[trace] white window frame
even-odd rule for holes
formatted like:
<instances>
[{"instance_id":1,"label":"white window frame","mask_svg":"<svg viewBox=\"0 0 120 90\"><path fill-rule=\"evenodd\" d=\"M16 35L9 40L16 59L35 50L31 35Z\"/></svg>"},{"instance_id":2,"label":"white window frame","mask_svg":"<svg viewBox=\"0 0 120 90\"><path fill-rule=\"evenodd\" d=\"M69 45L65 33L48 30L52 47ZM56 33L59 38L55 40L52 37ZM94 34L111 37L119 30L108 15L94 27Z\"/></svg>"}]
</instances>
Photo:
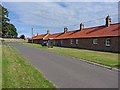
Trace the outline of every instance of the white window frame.
<instances>
[{"instance_id":1,"label":"white window frame","mask_svg":"<svg viewBox=\"0 0 120 90\"><path fill-rule=\"evenodd\" d=\"M98 39L93 39L93 44L98 44Z\"/></svg>"},{"instance_id":2,"label":"white window frame","mask_svg":"<svg viewBox=\"0 0 120 90\"><path fill-rule=\"evenodd\" d=\"M109 38L107 38L105 42L106 47L107 46L111 46L111 39Z\"/></svg>"},{"instance_id":3,"label":"white window frame","mask_svg":"<svg viewBox=\"0 0 120 90\"><path fill-rule=\"evenodd\" d=\"M79 40L77 38L76 40L76 44L79 44Z\"/></svg>"},{"instance_id":4,"label":"white window frame","mask_svg":"<svg viewBox=\"0 0 120 90\"><path fill-rule=\"evenodd\" d=\"M70 39L70 43L73 44L73 39Z\"/></svg>"}]
</instances>

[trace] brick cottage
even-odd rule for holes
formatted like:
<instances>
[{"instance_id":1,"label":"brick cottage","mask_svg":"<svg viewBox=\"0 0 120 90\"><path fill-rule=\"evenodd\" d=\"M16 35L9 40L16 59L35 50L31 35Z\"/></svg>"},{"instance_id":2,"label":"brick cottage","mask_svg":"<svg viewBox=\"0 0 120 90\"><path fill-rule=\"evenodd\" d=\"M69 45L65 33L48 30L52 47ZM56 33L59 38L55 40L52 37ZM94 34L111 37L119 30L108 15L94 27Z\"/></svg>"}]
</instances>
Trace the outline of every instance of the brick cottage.
<instances>
[{"instance_id":1,"label":"brick cottage","mask_svg":"<svg viewBox=\"0 0 120 90\"><path fill-rule=\"evenodd\" d=\"M50 38L51 39L54 41L50 43L53 43L56 47L59 43L59 46L63 47L76 48L84 49L95 50L101 51L116 52L120 52L120 49L118 49L119 45L118 45L119 43L120 35L119 31L120 33L120 23L117 23L111 24L111 19L109 15L106 17L106 21L105 25L99 26L88 28L84 28L84 24L81 23L80 25L80 29L78 30L68 31L68 28L66 27L64 27L64 32L60 33L52 34L51 35L49 30L48 29L47 34L43 34L41 35L35 36L32 38L34 43L41 44L44 42L49 42Z\"/></svg>"}]
</instances>

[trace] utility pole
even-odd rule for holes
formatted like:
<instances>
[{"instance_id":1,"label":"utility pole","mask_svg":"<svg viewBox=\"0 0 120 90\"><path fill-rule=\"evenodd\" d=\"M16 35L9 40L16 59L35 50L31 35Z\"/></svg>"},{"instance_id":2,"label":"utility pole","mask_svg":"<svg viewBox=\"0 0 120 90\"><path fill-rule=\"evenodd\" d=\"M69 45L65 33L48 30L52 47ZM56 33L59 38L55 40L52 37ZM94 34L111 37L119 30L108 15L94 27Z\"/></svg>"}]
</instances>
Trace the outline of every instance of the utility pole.
<instances>
[{"instance_id":1,"label":"utility pole","mask_svg":"<svg viewBox=\"0 0 120 90\"><path fill-rule=\"evenodd\" d=\"M33 42L33 27L32 29L32 44Z\"/></svg>"}]
</instances>

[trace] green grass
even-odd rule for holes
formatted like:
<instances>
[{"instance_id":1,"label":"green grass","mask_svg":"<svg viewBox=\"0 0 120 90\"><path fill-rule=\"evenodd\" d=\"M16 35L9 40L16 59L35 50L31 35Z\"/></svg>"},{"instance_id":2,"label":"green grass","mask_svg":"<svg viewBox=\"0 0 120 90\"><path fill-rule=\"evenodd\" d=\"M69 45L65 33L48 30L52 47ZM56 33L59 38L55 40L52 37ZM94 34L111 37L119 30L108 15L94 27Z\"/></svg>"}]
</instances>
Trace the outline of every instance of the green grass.
<instances>
[{"instance_id":1,"label":"green grass","mask_svg":"<svg viewBox=\"0 0 120 90\"><path fill-rule=\"evenodd\" d=\"M27 60L13 48L9 46L3 45L3 59L2 57L3 63L3 77L2 81L3 79L2 86L4 88L47 88L54 89L57 87L50 82L51 81L46 80L42 74L35 68L33 67L31 63Z\"/></svg>"},{"instance_id":2,"label":"green grass","mask_svg":"<svg viewBox=\"0 0 120 90\"><path fill-rule=\"evenodd\" d=\"M90 61L104 65L109 66L113 68L120 68L120 62L118 65L118 54L114 53L106 52L102 52L89 50L77 49L69 48L57 47L51 48L43 47L39 44L24 43L22 44L28 45L34 47L40 48L45 50L54 51L54 52L62 54L68 56L75 57L76 58L85 60Z\"/></svg>"},{"instance_id":3,"label":"green grass","mask_svg":"<svg viewBox=\"0 0 120 90\"><path fill-rule=\"evenodd\" d=\"M41 46L40 44L28 43L24 43L20 42L19 44L22 44L27 45L33 47L41 48L48 49L46 46Z\"/></svg>"}]
</instances>

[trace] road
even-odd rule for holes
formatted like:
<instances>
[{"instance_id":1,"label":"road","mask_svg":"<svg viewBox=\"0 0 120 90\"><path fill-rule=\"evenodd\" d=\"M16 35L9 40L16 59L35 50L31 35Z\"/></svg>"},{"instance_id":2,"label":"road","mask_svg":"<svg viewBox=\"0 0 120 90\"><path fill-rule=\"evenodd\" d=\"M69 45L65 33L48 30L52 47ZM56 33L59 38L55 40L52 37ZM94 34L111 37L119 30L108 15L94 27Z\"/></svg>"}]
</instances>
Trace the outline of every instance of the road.
<instances>
[{"instance_id":1,"label":"road","mask_svg":"<svg viewBox=\"0 0 120 90\"><path fill-rule=\"evenodd\" d=\"M17 49L20 53L28 59L47 79L51 81L57 86L60 88L117 88L118 86L118 72L116 71L114 71L104 68L83 62L77 59L69 57L51 52L40 49L27 46L19 44L15 43L17 44L8 44L10 45Z\"/></svg>"}]
</instances>

